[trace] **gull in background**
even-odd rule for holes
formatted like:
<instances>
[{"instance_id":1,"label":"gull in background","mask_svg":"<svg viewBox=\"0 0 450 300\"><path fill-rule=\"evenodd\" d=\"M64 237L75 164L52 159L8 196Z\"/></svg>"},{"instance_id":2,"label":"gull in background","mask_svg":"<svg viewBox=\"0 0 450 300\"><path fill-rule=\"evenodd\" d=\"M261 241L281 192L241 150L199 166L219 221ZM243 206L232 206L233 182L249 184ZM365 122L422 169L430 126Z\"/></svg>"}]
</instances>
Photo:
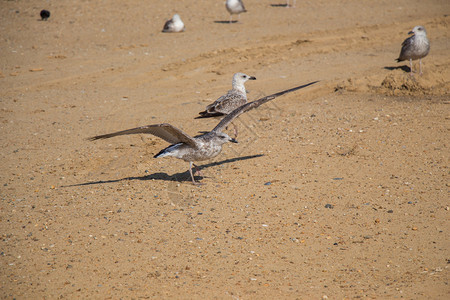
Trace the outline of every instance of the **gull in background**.
<instances>
[{"instance_id":1,"label":"gull in background","mask_svg":"<svg viewBox=\"0 0 450 300\"><path fill-rule=\"evenodd\" d=\"M222 151L222 145L228 142L237 142L235 139L231 138L225 133L221 132L227 127L229 123L242 114L282 95L301 89L318 82L318 81L310 83L276 93L248 103L238 107L220 121L211 131L198 136L192 137L185 133L181 130L167 123L143 126L135 128L89 138L90 141L109 138L122 135L135 134L152 134L172 144L161 151L153 157L156 158L171 156L181 159L189 163L189 170L193 184L200 184L195 181L192 170L193 162L207 160L216 157Z\"/></svg>"},{"instance_id":2,"label":"gull in background","mask_svg":"<svg viewBox=\"0 0 450 300\"><path fill-rule=\"evenodd\" d=\"M430 43L427 37L426 31L423 26L416 26L407 34L414 34L405 40L402 44L402 48L399 56L397 59L397 63L405 60L409 60L410 64L410 73L412 76L413 70L413 66L412 61L419 59L419 74L422 75L422 68L421 59L428 55L430 48Z\"/></svg>"},{"instance_id":3,"label":"gull in background","mask_svg":"<svg viewBox=\"0 0 450 300\"><path fill-rule=\"evenodd\" d=\"M243 0L227 0L226 3L226 8L230 14L230 22L228 23L232 23L232 16L233 14L237 14L238 16L238 21L240 18L240 13L245 12L247 12L242 1Z\"/></svg>"},{"instance_id":4,"label":"gull in background","mask_svg":"<svg viewBox=\"0 0 450 300\"><path fill-rule=\"evenodd\" d=\"M256 77L247 75L243 73L234 73L232 81L232 89L227 92L226 94L220 97L214 102L210 104L206 107L205 111L199 112L199 116L194 119L205 118L218 117L222 117L229 114L235 109L247 103L247 93L244 85L246 81L251 80L256 80ZM235 137L237 137L237 126L233 124L234 128Z\"/></svg>"},{"instance_id":5,"label":"gull in background","mask_svg":"<svg viewBox=\"0 0 450 300\"><path fill-rule=\"evenodd\" d=\"M166 21L166 22L162 31L163 32L178 32L185 31L185 26L180 17L178 14L175 14L170 20Z\"/></svg>"}]
</instances>

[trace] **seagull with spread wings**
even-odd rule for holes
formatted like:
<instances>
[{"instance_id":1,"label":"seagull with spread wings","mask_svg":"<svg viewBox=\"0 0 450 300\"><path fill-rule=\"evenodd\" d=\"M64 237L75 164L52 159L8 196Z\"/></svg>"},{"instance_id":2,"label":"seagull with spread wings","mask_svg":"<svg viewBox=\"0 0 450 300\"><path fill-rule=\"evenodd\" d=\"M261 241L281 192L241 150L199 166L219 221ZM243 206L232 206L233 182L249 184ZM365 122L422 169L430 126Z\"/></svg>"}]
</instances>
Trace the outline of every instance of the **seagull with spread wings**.
<instances>
[{"instance_id":1,"label":"seagull with spread wings","mask_svg":"<svg viewBox=\"0 0 450 300\"><path fill-rule=\"evenodd\" d=\"M237 108L229 114L224 117L212 131L193 137L185 133L181 130L167 123L143 126L135 128L89 138L90 141L109 138L122 135L135 134L152 134L172 144L154 156L156 158L171 156L181 159L189 163L189 170L193 184L200 184L195 181L192 170L193 162L207 160L215 157L222 151L222 145L228 142L232 142L237 143L237 141L226 134L223 131L233 120L242 114L263 104L274 99L279 96L298 90L319 82L315 81L310 83L279 92L245 104Z\"/></svg>"}]
</instances>

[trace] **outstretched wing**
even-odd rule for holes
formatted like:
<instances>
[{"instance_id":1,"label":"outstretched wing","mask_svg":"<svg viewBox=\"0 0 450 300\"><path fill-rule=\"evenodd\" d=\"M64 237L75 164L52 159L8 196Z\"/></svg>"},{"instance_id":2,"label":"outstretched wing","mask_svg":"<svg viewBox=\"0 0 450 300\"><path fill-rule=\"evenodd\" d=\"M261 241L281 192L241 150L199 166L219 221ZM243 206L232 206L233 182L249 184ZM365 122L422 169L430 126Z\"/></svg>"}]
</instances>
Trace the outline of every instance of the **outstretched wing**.
<instances>
[{"instance_id":1,"label":"outstretched wing","mask_svg":"<svg viewBox=\"0 0 450 300\"><path fill-rule=\"evenodd\" d=\"M148 125L130 129L107 134L103 135L95 136L87 139L92 141L96 140L109 138L122 135L135 134L141 134L141 133L154 135L172 144L180 143L181 142L189 145L193 147L193 148L197 148L197 145L194 139L185 133L181 130L167 123L162 124Z\"/></svg>"},{"instance_id":2,"label":"outstretched wing","mask_svg":"<svg viewBox=\"0 0 450 300\"><path fill-rule=\"evenodd\" d=\"M248 103L237 108L221 120L219 124L211 131L220 132L223 130L236 118L240 115L252 109L256 108L265 103L276 98L276 97L301 89L319 82L320 81L315 81L310 83L293 88L276 93L262 98Z\"/></svg>"}]
</instances>

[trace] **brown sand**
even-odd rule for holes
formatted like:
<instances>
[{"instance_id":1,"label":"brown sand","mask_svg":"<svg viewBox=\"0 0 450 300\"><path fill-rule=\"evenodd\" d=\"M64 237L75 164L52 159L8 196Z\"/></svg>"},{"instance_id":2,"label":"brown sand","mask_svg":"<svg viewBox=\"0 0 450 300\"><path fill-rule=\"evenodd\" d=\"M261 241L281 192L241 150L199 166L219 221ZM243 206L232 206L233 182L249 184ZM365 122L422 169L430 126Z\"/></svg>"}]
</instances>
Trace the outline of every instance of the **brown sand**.
<instances>
[{"instance_id":1,"label":"brown sand","mask_svg":"<svg viewBox=\"0 0 450 300\"><path fill-rule=\"evenodd\" d=\"M298 1L295 10L272 5L286 1L245 0L248 12L241 15L241 23L223 24L229 17L222 0L210 1L177 0L157 1L2 1L0 6L1 44L1 195L0 288L2 299L117 298L319 299L368 298L449 299L449 203L448 199L450 55L450 1L388 0ZM186 163L172 158L155 159L151 157L168 144L152 136L128 136L93 142L86 141L87 137L147 124L169 122L192 134L213 128L217 120L193 120L204 107L230 88L233 73L241 71L258 78L246 84L251 99L319 79L320 84L279 98L239 118L240 144L225 145L223 153L214 160L203 164L200 188L190 184ZM395 62L408 31L418 24L426 26L432 50L424 60L424 76L409 77L407 63ZM177 11L186 24L186 33L161 34L163 23ZM47 22L39 21L39 11L46 7L52 14Z\"/></svg>"}]
</instances>

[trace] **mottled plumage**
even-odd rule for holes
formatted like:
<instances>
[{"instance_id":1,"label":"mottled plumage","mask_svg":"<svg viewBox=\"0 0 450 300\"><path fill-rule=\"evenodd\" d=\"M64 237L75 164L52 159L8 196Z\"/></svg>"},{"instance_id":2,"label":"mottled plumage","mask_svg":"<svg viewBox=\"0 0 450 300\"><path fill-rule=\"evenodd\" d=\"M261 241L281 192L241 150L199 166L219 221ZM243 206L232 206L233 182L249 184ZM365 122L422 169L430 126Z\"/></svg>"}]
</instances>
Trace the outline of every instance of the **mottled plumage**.
<instances>
[{"instance_id":1,"label":"mottled plumage","mask_svg":"<svg viewBox=\"0 0 450 300\"><path fill-rule=\"evenodd\" d=\"M425 28L422 26L416 26L407 34L414 34L405 40L402 44L402 48L399 56L397 59L397 63L405 60L409 60L410 64L410 69L411 75L413 68L412 61L419 59L419 69L420 69L419 73L422 74L422 70L421 59L428 55L430 48L430 44L426 32Z\"/></svg>"},{"instance_id":2,"label":"mottled plumage","mask_svg":"<svg viewBox=\"0 0 450 300\"><path fill-rule=\"evenodd\" d=\"M232 89L230 90L224 95L220 97L214 102L210 104L206 107L205 111L199 112L199 116L195 118L197 119L202 118L221 117L230 113L235 109L247 103L247 94L244 83L248 80L256 80L256 77L247 75L243 73L237 73L233 75L232 85ZM237 126L233 123L235 137L237 137Z\"/></svg>"},{"instance_id":3,"label":"mottled plumage","mask_svg":"<svg viewBox=\"0 0 450 300\"><path fill-rule=\"evenodd\" d=\"M154 135L172 144L168 147L162 150L154 156L156 158L168 156L172 156L183 160L189 162L189 169L193 184L197 184L194 179L192 167L194 161L203 161L215 157L221 152L223 144L227 142L237 142L235 139L231 138L225 133L222 132L228 125L234 119L243 113L259 106L282 95L311 85L318 81L270 95L237 108L221 120L217 126L210 132L194 137L190 136L179 129L167 123L161 124L149 125L89 138L90 141L109 138L122 135L147 133Z\"/></svg>"},{"instance_id":4,"label":"mottled plumage","mask_svg":"<svg viewBox=\"0 0 450 300\"><path fill-rule=\"evenodd\" d=\"M207 106L205 110L199 113L201 115L196 118L203 118L216 117L226 115L230 113L235 109L242 105L247 103L247 95L246 89L244 84L248 80L256 80L256 77L247 75L243 73L234 73L232 81L232 89L212 103Z\"/></svg>"}]
</instances>

